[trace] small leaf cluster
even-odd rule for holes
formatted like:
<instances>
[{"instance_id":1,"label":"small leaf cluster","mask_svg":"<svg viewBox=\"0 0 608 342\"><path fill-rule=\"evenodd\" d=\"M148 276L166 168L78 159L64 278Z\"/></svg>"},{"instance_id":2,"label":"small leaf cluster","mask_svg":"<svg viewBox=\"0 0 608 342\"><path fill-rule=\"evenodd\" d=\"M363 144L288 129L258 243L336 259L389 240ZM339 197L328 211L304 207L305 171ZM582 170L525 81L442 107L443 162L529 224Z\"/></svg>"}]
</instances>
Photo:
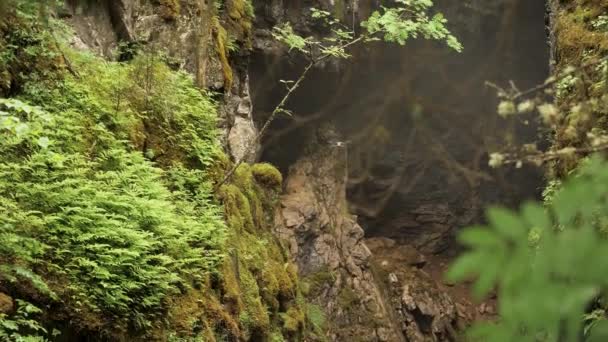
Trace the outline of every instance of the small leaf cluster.
<instances>
[{"instance_id":1,"label":"small leaf cluster","mask_svg":"<svg viewBox=\"0 0 608 342\"><path fill-rule=\"evenodd\" d=\"M433 2L429 0L395 0L396 7L382 7L382 11L376 11L361 25L368 30L369 35L380 35L385 41L404 45L409 39L421 37L425 39L429 39L445 41L449 47L459 52L462 52L463 47L456 37L450 33L446 26L447 20L440 12L431 17L427 14L429 10L433 5Z\"/></svg>"},{"instance_id":2,"label":"small leaf cluster","mask_svg":"<svg viewBox=\"0 0 608 342\"><path fill-rule=\"evenodd\" d=\"M364 29L361 35L356 36L354 31L333 17L330 12L314 8L311 9L311 17L319 22L328 30L329 34L320 40L311 36L305 37L298 35L289 23L285 23L275 26L273 30L274 38L286 45L290 50L296 50L313 60L331 57L345 59L352 56L346 51L348 47L359 42L370 42L382 40L386 42L404 45L410 39L421 37L425 39L441 40L446 42L451 48L459 52L463 49L461 43L450 32L446 26L447 20L440 12L431 17L427 13L433 5L433 1L425 0L396 0L394 7L381 7L381 11L376 11L365 21L360 24Z\"/></svg>"},{"instance_id":3,"label":"small leaf cluster","mask_svg":"<svg viewBox=\"0 0 608 342\"><path fill-rule=\"evenodd\" d=\"M43 312L42 310L28 302L21 300L16 300L17 308L15 313L10 318L5 314L0 314L0 340L5 341L30 342L43 342L48 340L40 336L48 333L46 329L40 325L40 323L34 318ZM54 330L52 335L55 336L58 332ZM25 331L30 333L21 333Z\"/></svg>"}]
</instances>

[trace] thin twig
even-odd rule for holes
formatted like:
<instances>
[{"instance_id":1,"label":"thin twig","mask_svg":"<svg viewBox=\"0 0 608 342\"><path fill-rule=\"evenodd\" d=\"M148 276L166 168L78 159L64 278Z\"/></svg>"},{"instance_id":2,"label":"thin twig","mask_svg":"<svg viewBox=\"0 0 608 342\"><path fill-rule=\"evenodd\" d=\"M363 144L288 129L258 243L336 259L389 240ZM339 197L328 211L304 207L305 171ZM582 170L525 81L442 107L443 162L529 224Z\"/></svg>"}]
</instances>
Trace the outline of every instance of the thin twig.
<instances>
[{"instance_id":1,"label":"thin twig","mask_svg":"<svg viewBox=\"0 0 608 342\"><path fill-rule=\"evenodd\" d=\"M511 159L507 159L501 162L503 165L518 164L516 163L524 162L536 164L540 164L555 160L560 158L569 154L587 154L605 151L608 150L608 143L590 147L578 148L572 148L565 152L560 150L554 151L544 152L540 152L535 154L524 156L520 158L516 158L511 155L506 155Z\"/></svg>"},{"instance_id":2,"label":"thin twig","mask_svg":"<svg viewBox=\"0 0 608 342\"><path fill-rule=\"evenodd\" d=\"M315 61L311 61L304 70L303 72L293 86L289 87L288 91L284 96L281 101L275 108L258 133L252 141L248 145L242 156L238 159L222 180L215 186L215 190L217 190L230 179L236 170L243 162L252 151L278 113L283 112L283 108L290 96L299 86L316 63Z\"/></svg>"},{"instance_id":3,"label":"thin twig","mask_svg":"<svg viewBox=\"0 0 608 342\"><path fill-rule=\"evenodd\" d=\"M545 89L551 86L560 81L566 77L585 69L590 66L594 66L599 64L604 61L608 61L608 57L600 59L594 59L583 64L578 67L571 70L563 74L558 77L551 78L542 84L538 85L534 87L518 93L509 99L513 100L517 100L528 95L532 94Z\"/></svg>"},{"instance_id":4,"label":"thin twig","mask_svg":"<svg viewBox=\"0 0 608 342\"><path fill-rule=\"evenodd\" d=\"M253 140L249 142L246 149L243 154L234 164L224 177L214 188L215 192L230 179L239 167L253 150L258 143L265 132L278 114L285 111L284 107L292 94L300 85L304 80L311 69L315 66L331 56L330 54L326 54L316 59L312 57L312 55L309 63L304 70L293 86L289 87L287 92L284 96L279 104L275 108L258 133ZM342 45L338 49L345 49L359 42L368 37L367 35L362 35L357 38Z\"/></svg>"}]
</instances>

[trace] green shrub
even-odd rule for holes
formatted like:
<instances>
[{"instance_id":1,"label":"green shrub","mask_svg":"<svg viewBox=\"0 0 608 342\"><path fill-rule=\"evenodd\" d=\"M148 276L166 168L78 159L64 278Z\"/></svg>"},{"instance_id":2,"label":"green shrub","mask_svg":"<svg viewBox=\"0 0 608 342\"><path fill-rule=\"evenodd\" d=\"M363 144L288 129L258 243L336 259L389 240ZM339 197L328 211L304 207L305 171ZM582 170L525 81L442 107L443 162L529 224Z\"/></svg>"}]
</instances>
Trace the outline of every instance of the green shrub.
<instances>
[{"instance_id":1,"label":"green shrub","mask_svg":"<svg viewBox=\"0 0 608 342\"><path fill-rule=\"evenodd\" d=\"M50 33L46 30L42 22L34 20L39 14L39 5L34 1L22 1L4 0L0 6L0 96L6 96L20 92L27 82L35 82L44 83L62 76L59 72L65 67L62 57L56 46Z\"/></svg>"},{"instance_id":2,"label":"green shrub","mask_svg":"<svg viewBox=\"0 0 608 342\"><path fill-rule=\"evenodd\" d=\"M42 327L36 319L38 315L42 313L40 309L28 302L21 300L17 300L17 306L16 311L9 319L6 314L0 313L0 340L5 341L17 341L40 342L48 341L41 335L47 335L47 330ZM51 334L54 336L58 333L54 330ZM25 333L22 331L28 331Z\"/></svg>"},{"instance_id":3,"label":"green shrub","mask_svg":"<svg viewBox=\"0 0 608 342\"><path fill-rule=\"evenodd\" d=\"M37 300L60 298L73 323L112 333L129 329L144 330L162 318L167 297L203 280L205 274L216 271L218 263L222 261L226 227L223 220L221 207L212 199L212 188L205 171L220 150L215 129L215 104L197 89L187 74L171 71L158 56L141 56L128 64L109 63L88 55L72 54L71 59L80 71L80 78L68 76L52 85L27 83L19 100L8 99L0 102L2 121L0 125L0 234L3 242L0 248L0 278L13 283L29 282L35 286Z\"/></svg>"}]
</instances>

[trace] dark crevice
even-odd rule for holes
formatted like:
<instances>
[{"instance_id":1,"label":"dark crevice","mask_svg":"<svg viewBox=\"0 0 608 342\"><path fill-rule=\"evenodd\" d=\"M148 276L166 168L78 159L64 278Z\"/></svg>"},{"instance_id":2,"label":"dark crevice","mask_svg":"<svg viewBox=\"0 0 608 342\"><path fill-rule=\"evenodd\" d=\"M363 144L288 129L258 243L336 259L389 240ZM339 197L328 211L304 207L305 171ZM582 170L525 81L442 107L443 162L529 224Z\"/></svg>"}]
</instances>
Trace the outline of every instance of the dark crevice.
<instances>
[{"instance_id":1,"label":"dark crevice","mask_svg":"<svg viewBox=\"0 0 608 342\"><path fill-rule=\"evenodd\" d=\"M457 54L437 42L412 41L403 48L381 44L370 45L354 51L352 60L327 65L313 72L289 102L288 108L294 112L294 117L279 116L263 140L262 160L276 164L284 172L306 152L306 146L317 128L328 124L335 126L343 141L348 143L349 165L349 202L369 236L387 236L433 253L454 249L454 232L462 226L481 221L484 207L494 204L515 207L524 200L538 198L542 182L541 171L532 168L491 170L487 165L488 154L511 144L520 144L538 140L537 123L525 116L516 120L503 120L496 115L497 100L495 92L484 85L485 80L507 85L511 79L522 89L543 82L548 73L549 54L545 29L545 5L540 1L518 0L494 0L490 1L470 1L466 7L462 2L439 1L438 6L450 20L450 27L465 45L465 52ZM256 53L252 58L250 76L257 123L262 123L285 90L280 79L296 79L303 64L298 58ZM425 209L428 214L417 214Z\"/></svg>"}]
</instances>

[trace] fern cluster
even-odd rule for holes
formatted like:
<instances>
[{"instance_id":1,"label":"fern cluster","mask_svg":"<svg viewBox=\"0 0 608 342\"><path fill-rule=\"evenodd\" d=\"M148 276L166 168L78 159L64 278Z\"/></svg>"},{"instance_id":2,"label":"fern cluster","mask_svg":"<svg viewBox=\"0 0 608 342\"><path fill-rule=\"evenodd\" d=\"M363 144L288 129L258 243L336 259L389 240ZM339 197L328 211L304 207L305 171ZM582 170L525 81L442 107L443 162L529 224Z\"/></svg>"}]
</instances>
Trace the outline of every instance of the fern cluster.
<instances>
[{"instance_id":1,"label":"fern cluster","mask_svg":"<svg viewBox=\"0 0 608 342\"><path fill-rule=\"evenodd\" d=\"M0 103L0 278L14 296L43 305L60 304L75 324L99 331L142 330L160 323L168 296L192 286L200 286L208 273L214 272L223 258L226 230L220 206L213 200L208 169L220 152L217 136L215 102L195 87L188 75L168 69L160 56L145 54L128 63L112 63L75 51L69 55L80 74L76 77L68 76L51 87L47 84L27 83L19 99L3 99ZM9 322L8 317L0 317L1 322Z\"/></svg>"}]
</instances>

